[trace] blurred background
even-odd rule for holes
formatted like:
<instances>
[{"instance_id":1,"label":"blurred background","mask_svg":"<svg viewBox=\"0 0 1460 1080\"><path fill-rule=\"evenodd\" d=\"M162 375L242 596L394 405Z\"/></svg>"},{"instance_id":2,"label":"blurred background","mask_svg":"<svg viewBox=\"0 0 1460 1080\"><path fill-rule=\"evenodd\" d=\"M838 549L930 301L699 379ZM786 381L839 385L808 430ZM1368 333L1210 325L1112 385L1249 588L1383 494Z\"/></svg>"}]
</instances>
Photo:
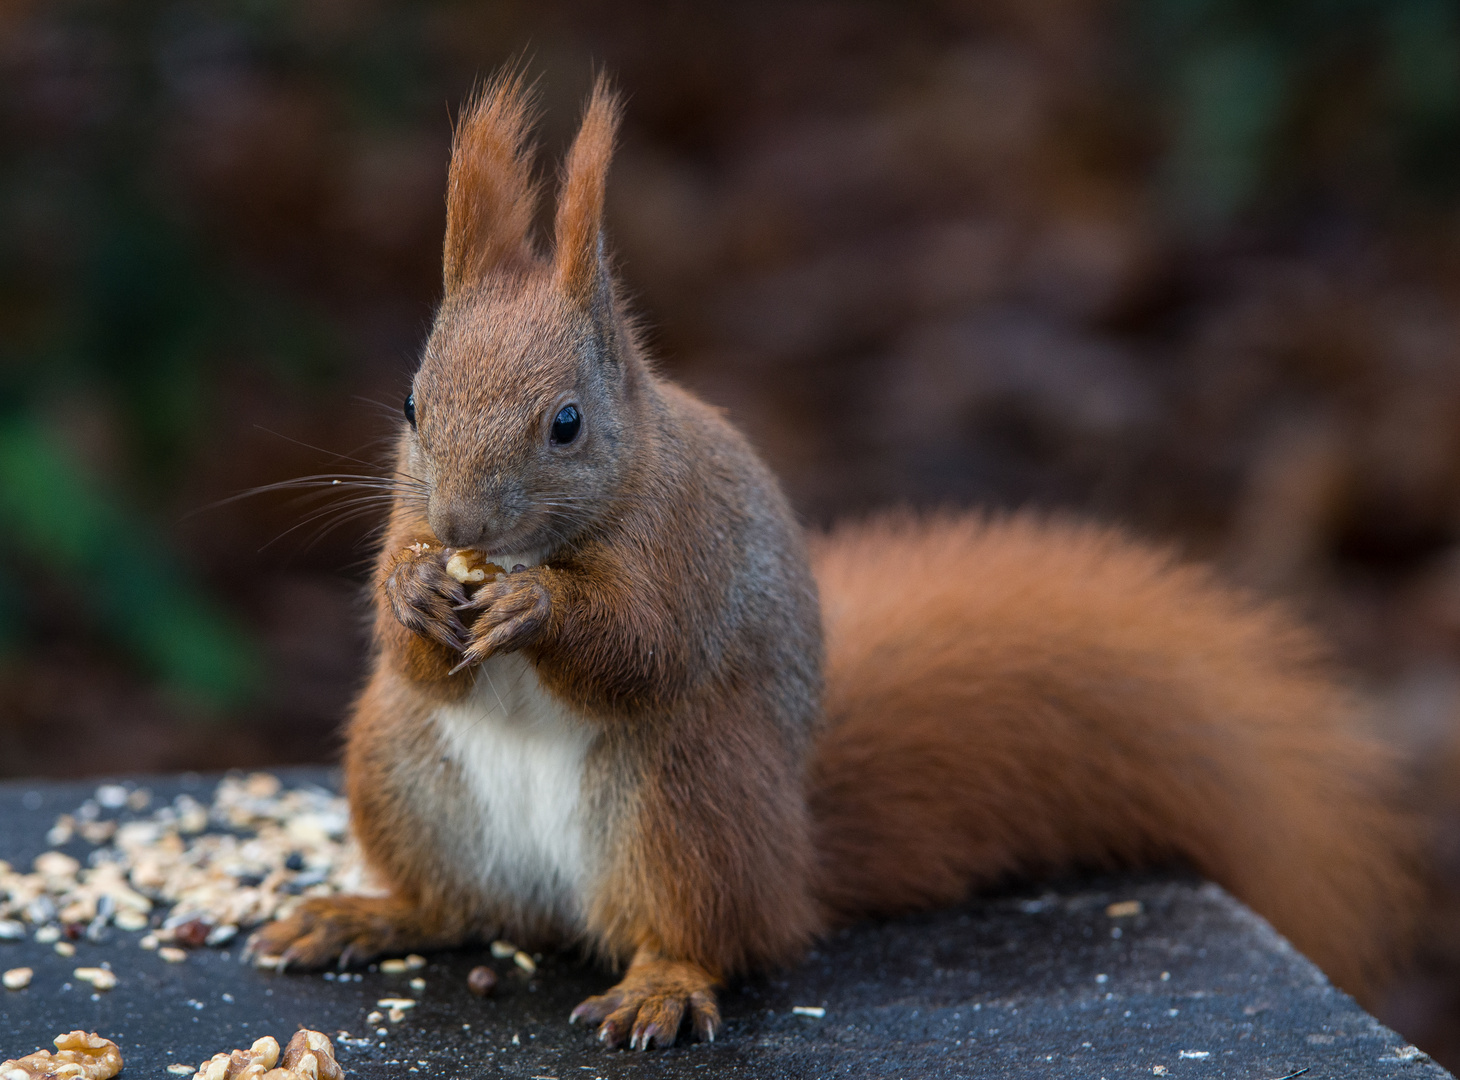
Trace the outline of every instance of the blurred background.
<instances>
[{"instance_id":1,"label":"blurred background","mask_svg":"<svg viewBox=\"0 0 1460 1080\"><path fill-rule=\"evenodd\" d=\"M362 0L7 0L0 4L0 777L328 761L365 657L363 583L376 516L278 494L215 505L240 491L312 473L367 471L381 463L438 295L444 180L453 111L479 78L519 55L543 80L545 171L570 136L596 63L610 70L630 101L610 189L610 242L665 368L737 419L773 464L810 524L893 504L1061 508L1119 523L1221 566L1231 579L1290 600L1326 630L1358 681L1378 698L1382 732L1409 754L1441 830L1440 870L1460 882L1460 80L1460 5L1453 0L1039 0L689 4ZM1460 1060L1460 946L1438 936L1425 970L1397 991L1387 1018L1453 1066Z\"/></svg>"}]
</instances>

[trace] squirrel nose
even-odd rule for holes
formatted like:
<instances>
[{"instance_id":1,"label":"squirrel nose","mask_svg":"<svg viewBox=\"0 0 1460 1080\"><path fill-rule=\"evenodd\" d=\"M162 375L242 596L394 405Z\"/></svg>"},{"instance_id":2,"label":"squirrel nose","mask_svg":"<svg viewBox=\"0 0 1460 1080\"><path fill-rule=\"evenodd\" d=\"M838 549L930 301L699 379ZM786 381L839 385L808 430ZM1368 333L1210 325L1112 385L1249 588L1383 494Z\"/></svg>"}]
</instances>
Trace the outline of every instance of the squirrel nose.
<instances>
[{"instance_id":1,"label":"squirrel nose","mask_svg":"<svg viewBox=\"0 0 1460 1080\"><path fill-rule=\"evenodd\" d=\"M444 544L451 547L475 547L486 531L487 523L483 512L458 500L442 500L432 499L428 508L428 521L434 534Z\"/></svg>"},{"instance_id":2,"label":"squirrel nose","mask_svg":"<svg viewBox=\"0 0 1460 1080\"><path fill-rule=\"evenodd\" d=\"M463 548L485 548L500 540L518 524L520 518L511 509L506 493L496 489L485 491L478 489L460 494L436 489L428 500L427 519L436 538L447 546Z\"/></svg>"}]
</instances>

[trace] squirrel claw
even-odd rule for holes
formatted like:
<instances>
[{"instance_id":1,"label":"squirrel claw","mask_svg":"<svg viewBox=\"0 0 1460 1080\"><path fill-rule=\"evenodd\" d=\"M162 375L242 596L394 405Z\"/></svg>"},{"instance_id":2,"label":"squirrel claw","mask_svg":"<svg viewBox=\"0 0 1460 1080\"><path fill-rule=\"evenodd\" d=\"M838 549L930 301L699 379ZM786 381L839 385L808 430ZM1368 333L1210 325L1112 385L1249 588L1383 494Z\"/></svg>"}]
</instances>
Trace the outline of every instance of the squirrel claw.
<instances>
[{"instance_id":1,"label":"squirrel claw","mask_svg":"<svg viewBox=\"0 0 1460 1080\"><path fill-rule=\"evenodd\" d=\"M575 1024L582 1020L591 1023L600 1023L618 1008L622 1002L611 993L587 998L574 1008L569 1018L570 1024Z\"/></svg>"},{"instance_id":2,"label":"squirrel claw","mask_svg":"<svg viewBox=\"0 0 1460 1080\"><path fill-rule=\"evenodd\" d=\"M599 1022L596 1039L605 1045L640 1050L671 1046L675 1041L687 1015L695 1038L713 1042L720 1020L710 977L694 964L657 960L632 965L624 981L606 993L586 999L573 1010L569 1021Z\"/></svg>"}]
</instances>

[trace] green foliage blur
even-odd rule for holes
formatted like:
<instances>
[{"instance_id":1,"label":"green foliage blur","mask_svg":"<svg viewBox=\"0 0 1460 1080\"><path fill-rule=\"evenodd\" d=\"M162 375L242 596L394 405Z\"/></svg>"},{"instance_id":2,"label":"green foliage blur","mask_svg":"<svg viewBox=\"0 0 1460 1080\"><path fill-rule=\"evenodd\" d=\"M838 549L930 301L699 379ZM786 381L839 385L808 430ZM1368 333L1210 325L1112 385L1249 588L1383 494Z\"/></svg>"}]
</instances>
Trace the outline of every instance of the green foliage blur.
<instances>
[{"instance_id":1,"label":"green foliage blur","mask_svg":"<svg viewBox=\"0 0 1460 1080\"><path fill-rule=\"evenodd\" d=\"M27 28L24 48L5 46L0 97L0 655L23 659L47 596L67 595L80 631L98 636L170 688L224 708L248 700L263 677L251 632L188 569L169 532L178 515L174 489L211 437L223 373L241 368L266 371L281 386L339 393L349 365L330 289L314 287L306 247L314 233L255 249L234 234L222 241L177 174L176 118L193 110L227 106L226 95L203 92L220 80L270 80L320 104L332 123L354 130L442 131L449 107L477 74L544 40L543 26L574 23L574 4L479 4L503 29L477 43L443 45L438 16L462 3L307 4L289 0L57 0L4 15L0 35ZM1460 190L1460 6L1452 0L1134 0L1113 18L1117 80L1137 103L1133 142L1154 147L1151 185L1177 230L1196 243L1214 242L1255 216L1280 214L1295 201L1397 209L1452 207ZM95 461L60 421L78 401L102 410L117 433L117 460ZM271 207L264 192L257 215L286 231L294 207ZM625 19L659 20L653 6L626 9ZM76 567L101 563L107 569L77 578Z\"/></svg>"},{"instance_id":2,"label":"green foliage blur","mask_svg":"<svg viewBox=\"0 0 1460 1080\"><path fill-rule=\"evenodd\" d=\"M212 706L238 705L257 688L260 674L255 643L243 626L189 574L165 537L174 507L167 493L208 438L222 365L260 365L286 382L331 381L339 372L338 336L311 298L217 250L156 173L168 161L167 122L208 64L246 62L294 72L348 98L365 123L396 114L419 79L409 66L423 59L395 23L411 23L410 6L333 41L313 41L300 29L300 7L289 3L140 2L120 4L77 2L50 5L44 19L74 46L52 71L22 71L53 58L9 55L9 77L30 76L29 95L6 94L0 137L0 649L21 652L37 598L22 567L39 567L70 593L78 629L106 637L164 684ZM49 419L77 397L104 405L122 434L123 461L87 461ZM189 57L179 53L212 37L236 57Z\"/></svg>"},{"instance_id":3,"label":"green foliage blur","mask_svg":"<svg viewBox=\"0 0 1460 1080\"><path fill-rule=\"evenodd\" d=\"M1167 122L1162 176L1172 218L1188 233L1211 236L1256 208L1286 210L1285 199L1348 197L1396 208L1451 206L1460 190L1460 4L1442 0L1138 0L1131 23L1141 85ZM1334 174L1354 178L1354 187L1334 189Z\"/></svg>"}]
</instances>

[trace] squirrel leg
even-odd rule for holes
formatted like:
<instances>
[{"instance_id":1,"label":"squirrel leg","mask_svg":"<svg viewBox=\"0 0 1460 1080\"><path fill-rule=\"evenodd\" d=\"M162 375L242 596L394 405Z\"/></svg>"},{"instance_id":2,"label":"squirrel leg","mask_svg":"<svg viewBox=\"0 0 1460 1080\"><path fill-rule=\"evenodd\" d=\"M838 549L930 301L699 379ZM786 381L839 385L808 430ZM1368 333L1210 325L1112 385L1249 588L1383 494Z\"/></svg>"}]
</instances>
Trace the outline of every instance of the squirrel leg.
<instances>
[{"instance_id":1,"label":"squirrel leg","mask_svg":"<svg viewBox=\"0 0 1460 1080\"><path fill-rule=\"evenodd\" d=\"M644 1050L654 1046L665 1047L674 1043L687 1012L694 1035L702 1041L713 1041L721 1022L714 989L720 981L697 963L664 959L649 948L639 948L622 980L606 993L588 998L573 1010L569 1022L598 1023L598 1040L610 1046L622 1046L627 1038L628 1047Z\"/></svg>"},{"instance_id":2,"label":"squirrel leg","mask_svg":"<svg viewBox=\"0 0 1460 1080\"><path fill-rule=\"evenodd\" d=\"M432 912L392 896L378 897L345 895L310 899L290 916L262 927L250 937L245 955L279 957L278 971L288 967L319 968L335 960L341 969L385 953L444 948L459 944L471 934L465 920Z\"/></svg>"}]
</instances>

